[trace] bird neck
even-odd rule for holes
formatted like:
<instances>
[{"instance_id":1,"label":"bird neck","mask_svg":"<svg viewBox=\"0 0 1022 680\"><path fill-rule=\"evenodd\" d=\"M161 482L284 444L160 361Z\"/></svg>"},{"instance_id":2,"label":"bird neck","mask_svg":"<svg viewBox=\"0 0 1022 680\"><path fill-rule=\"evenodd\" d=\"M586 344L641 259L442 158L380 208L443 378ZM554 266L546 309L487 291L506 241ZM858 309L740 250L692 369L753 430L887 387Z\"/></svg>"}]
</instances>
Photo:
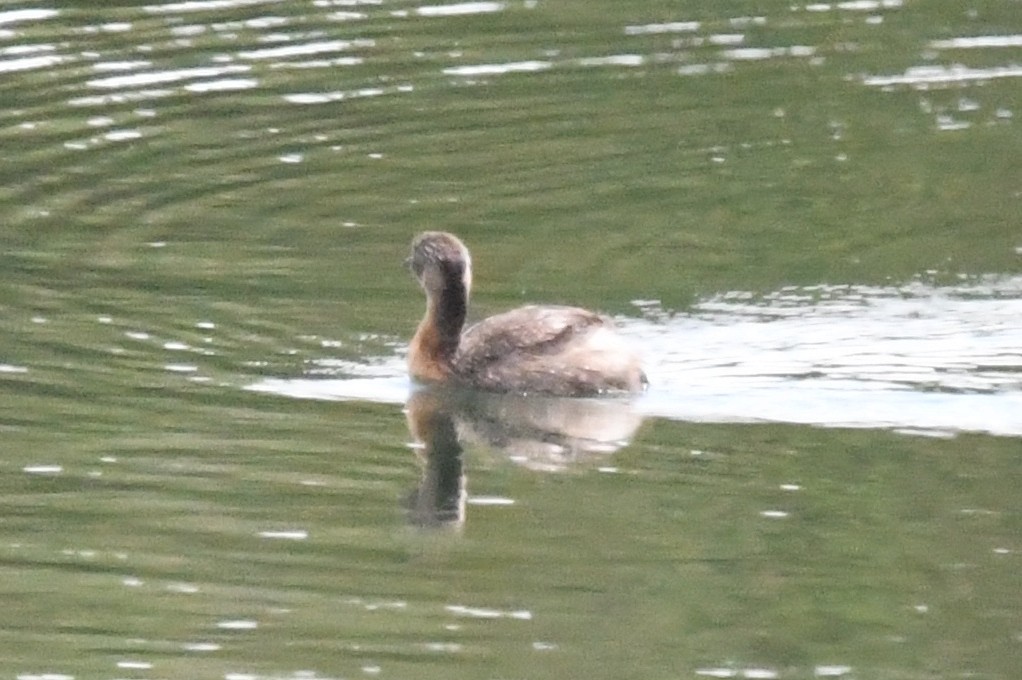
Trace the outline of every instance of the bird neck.
<instances>
[{"instance_id":1,"label":"bird neck","mask_svg":"<svg viewBox=\"0 0 1022 680\"><path fill-rule=\"evenodd\" d=\"M462 280L449 280L438 296L436 296L429 301L439 337L445 342L453 345L453 350L456 350L464 325L467 313L468 297L468 291Z\"/></svg>"},{"instance_id":2,"label":"bird neck","mask_svg":"<svg viewBox=\"0 0 1022 680\"><path fill-rule=\"evenodd\" d=\"M468 293L467 287L460 281L450 281L437 293L427 295L427 310L412 340L409 359L413 376L428 380L443 380L450 373L452 364L458 348L467 313Z\"/></svg>"}]
</instances>

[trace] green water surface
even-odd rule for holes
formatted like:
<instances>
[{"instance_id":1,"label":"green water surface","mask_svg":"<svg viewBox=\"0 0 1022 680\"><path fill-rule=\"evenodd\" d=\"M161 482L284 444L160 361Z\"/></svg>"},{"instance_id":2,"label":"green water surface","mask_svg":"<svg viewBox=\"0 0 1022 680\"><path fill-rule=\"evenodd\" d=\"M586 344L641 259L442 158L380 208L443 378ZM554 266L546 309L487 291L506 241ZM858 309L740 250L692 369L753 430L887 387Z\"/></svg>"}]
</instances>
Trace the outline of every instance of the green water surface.
<instances>
[{"instance_id":1,"label":"green water surface","mask_svg":"<svg viewBox=\"0 0 1022 680\"><path fill-rule=\"evenodd\" d=\"M307 401L245 390L263 377L296 378L334 361L372 365L399 357L422 309L420 295L400 265L413 234L429 228L455 231L471 245L476 264L475 317L531 301L580 304L629 317L643 299L681 315L697 300L732 290L764 295L790 285L955 282L1022 273L1022 91L1019 87L1022 18L1018 2L948 0L862 3L563 1L480 3L437 9L387 1L0 5L0 676L15 678L851 678L1012 680L1022 671L1022 447L1017 436L922 437L884 430L646 420L630 445L550 473L530 468L483 446L465 447L467 504L461 529L422 532L408 522L407 501L422 473L399 403ZM920 75L919 69L976 69L976 76L875 86L869 77ZM1013 35L1002 47L948 47L936 40Z\"/></svg>"}]
</instances>

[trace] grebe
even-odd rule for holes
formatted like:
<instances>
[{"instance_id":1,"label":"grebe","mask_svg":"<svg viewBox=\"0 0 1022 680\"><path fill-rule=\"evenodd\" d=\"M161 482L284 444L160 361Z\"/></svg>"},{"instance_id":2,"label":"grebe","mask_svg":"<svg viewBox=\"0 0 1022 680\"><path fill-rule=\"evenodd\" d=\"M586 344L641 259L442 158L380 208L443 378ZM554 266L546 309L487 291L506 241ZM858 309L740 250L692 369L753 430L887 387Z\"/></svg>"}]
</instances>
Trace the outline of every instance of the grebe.
<instances>
[{"instance_id":1,"label":"grebe","mask_svg":"<svg viewBox=\"0 0 1022 680\"><path fill-rule=\"evenodd\" d=\"M444 232L425 232L413 239L411 255L406 262L426 294L426 312L410 344L408 358L409 372L414 379L430 383L451 384L496 392L537 393L560 396L591 396L611 392L640 392L648 384L637 355L615 331L611 320L585 309L561 306L527 306L487 318L464 331L472 279L470 252L459 238Z\"/></svg>"}]
</instances>

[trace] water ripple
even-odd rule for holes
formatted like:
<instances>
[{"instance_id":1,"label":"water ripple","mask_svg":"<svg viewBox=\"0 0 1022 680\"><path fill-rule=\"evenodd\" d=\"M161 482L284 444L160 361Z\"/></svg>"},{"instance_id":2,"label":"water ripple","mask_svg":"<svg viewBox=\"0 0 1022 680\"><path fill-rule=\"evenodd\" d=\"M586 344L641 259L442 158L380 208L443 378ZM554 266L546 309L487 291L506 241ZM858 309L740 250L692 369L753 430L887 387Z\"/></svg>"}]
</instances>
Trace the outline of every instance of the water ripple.
<instances>
[{"instance_id":1,"label":"water ripple","mask_svg":"<svg viewBox=\"0 0 1022 680\"><path fill-rule=\"evenodd\" d=\"M248 6L283 3L283 0L188 0L181 2L173 2L144 6L143 11L156 14L198 12L220 10L228 10Z\"/></svg>"},{"instance_id":2,"label":"water ripple","mask_svg":"<svg viewBox=\"0 0 1022 680\"><path fill-rule=\"evenodd\" d=\"M505 7L505 3L501 2L466 2L461 3L442 5L423 6L416 9L416 14L429 17L438 16L454 16L497 12L502 11Z\"/></svg>"},{"instance_id":3,"label":"water ripple","mask_svg":"<svg viewBox=\"0 0 1022 680\"><path fill-rule=\"evenodd\" d=\"M19 9L0 12L0 25L19 22L30 21L38 21L53 17L59 14L58 10L48 9Z\"/></svg>"},{"instance_id":4,"label":"water ripple","mask_svg":"<svg viewBox=\"0 0 1022 680\"><path fill-rule=\"evenodd\" d=\"M840 426L914 428L930 430L972 430L1011 435L1022 433L1022 293L1022 276L937 287L916 283L898 287L822 286L790 288L759 298L738 291L698 303L690 314L666 315L645 301L648 319L659 321L654 325L628 324L624 330L648 345L654 387L644 405L648 413L697 420L770 420Z\"/></svg>"},{"instance_id":5,"label":"water ripple","mask_svg":"<svg viewBox=\"0 0 1022 680\"><path fill-rule=\"evenodd\" d=\"M934 85L947 85L959 83L979 82L997 79L1022 77L1022 66L1011 65L986 68L973 68L958 64L948 66L921 66L908 68L902 74L886 75L868 75L863 77L863 84L882 87L897 85L907 85L919 87Z\"/></svg>"}]
</instances>

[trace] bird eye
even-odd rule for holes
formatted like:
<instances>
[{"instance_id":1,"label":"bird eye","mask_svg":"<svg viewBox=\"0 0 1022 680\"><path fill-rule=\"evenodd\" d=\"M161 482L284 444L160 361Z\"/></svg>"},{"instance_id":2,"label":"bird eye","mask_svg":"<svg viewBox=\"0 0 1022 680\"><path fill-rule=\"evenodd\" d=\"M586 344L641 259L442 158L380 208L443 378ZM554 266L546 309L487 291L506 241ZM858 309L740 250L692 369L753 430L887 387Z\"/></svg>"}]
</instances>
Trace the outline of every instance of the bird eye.
<instances>
[{"instance_id":1,"label":"bird eye","mask_svg":"<svg viewBox=\"0 0 1022 680\"><path fill-rule=\"evenodd\" d=\"M424 264L421 259L412 256L405 260L405 266L417 277L421 277L424 270Z\"/></svg>"}]
</instances>

